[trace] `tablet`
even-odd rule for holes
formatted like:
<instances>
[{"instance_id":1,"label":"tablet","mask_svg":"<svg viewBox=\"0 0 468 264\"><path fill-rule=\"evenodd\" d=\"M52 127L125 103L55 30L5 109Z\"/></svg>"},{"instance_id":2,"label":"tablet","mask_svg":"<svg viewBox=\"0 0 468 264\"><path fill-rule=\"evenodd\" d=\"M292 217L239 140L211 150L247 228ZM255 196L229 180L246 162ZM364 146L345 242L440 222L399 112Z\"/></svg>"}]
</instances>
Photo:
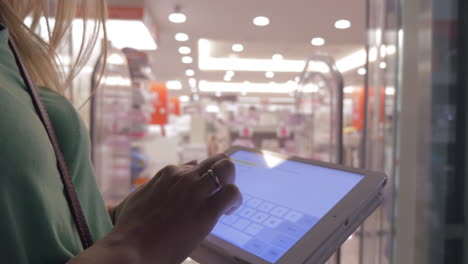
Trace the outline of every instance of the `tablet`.
<instances>
[{"instance_id":1,"label":"tablet","mask_svg":"<svg viewBox=\"0 0 468 264\"><path fill-rule=\"evenodd\" d=\"M243 196L243 206L232 215L222 217L202 244L201 248L195 251L192 258L199 260L201 264L220 263L284 264L303 263L324 263L349 236L383 201L380 193L386 182L386 176L380 173L346 167L334 164L308 160L296 157L289 157L275 153L239 147L233 147L226 152L232 159L236 167L236 183Z\"/></svg>"}]
</instances>

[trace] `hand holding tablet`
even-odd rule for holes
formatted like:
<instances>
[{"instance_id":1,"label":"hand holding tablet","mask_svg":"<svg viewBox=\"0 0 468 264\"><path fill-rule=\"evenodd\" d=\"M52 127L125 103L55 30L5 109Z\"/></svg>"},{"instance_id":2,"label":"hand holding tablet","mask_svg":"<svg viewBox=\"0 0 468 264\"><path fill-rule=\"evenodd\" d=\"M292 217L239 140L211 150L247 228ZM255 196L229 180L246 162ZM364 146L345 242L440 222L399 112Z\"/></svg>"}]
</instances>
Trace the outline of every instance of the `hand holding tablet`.
<instances>
[{"instance_id":1,"label":"hand holding tablet","mask_svg":"<svg viewBox=\"0 0 468 264\"><path fill-rule=\"evenodd\" d=\"M348 168L342 166L307 160L244 148L234 147L225 153L230 156L236 167L236 183L243 195L244 203L234 214L222 217L203 244L204 253L194 252L194 258L202 260L202 264L216 263L211 259L216 255L223 257L227 263L250 263L254 264L289 263L324 263L328 258L382 201L380 193L387 179L384 174Z\"/></svg>"}]
</instances>

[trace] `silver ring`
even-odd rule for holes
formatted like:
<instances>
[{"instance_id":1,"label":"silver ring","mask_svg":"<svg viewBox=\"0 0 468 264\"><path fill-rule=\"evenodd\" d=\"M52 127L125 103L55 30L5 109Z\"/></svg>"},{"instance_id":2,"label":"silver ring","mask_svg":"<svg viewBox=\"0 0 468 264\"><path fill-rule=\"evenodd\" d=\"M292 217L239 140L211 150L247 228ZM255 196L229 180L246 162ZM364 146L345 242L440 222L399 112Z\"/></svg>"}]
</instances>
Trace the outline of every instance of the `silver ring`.
<instances>
[{"instance_id":1,"label":"silver ring","mask_svg":"<svg viewBox=\"0 0 468 264\"><path fill-rule=\"evenodd\" d=\"M214 172L214 171L210 169L210 170L207 171L207 173L213 180L216 186L217 190L221 189L221 185L220 181L218 177Z\"/></svg>"}]
</instances>

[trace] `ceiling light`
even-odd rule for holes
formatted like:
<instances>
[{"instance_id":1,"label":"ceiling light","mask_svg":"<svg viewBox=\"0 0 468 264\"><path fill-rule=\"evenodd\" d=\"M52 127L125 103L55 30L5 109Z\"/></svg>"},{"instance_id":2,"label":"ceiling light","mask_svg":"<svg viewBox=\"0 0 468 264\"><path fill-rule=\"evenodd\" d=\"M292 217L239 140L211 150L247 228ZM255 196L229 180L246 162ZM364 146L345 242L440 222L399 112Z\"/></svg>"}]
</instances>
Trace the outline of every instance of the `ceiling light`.
<instances>
[{"instance_id":1,"label":"ceiling light","mask_svg":"<svg viewBox=\"0 0 468 264\"><path fill-rule=\"evenodd\" d=\"M182 83L180 81L174 80L170 80L172 81L167 81L166 84L167 89L172 90L181 90L182 88Z\"/></svg>"},{"instance_id":2,"label":"ceiling light","mask_svg":"<svg viewBox=\"0 0 468 264\"><path fill-rule=\"evenodd\" d=\"M193 58L189 56L186 56L182 57L182 62L185 64L189 64L193 62Z\"/></svg>"},{"instance_id":3,"label":"ceiling light","mask_svg":"<svg viewBox=\"0 0 468 264\"><path fill-rule=\"evenodd\" d=\"M348 86L343 88L345 89L343 90L345 94L350 94L354 92L355 88L352 86Z\"/></svg>"},{"instance_id":4,"label":"ceiling light","mask_svg":"<svg viewBox=\"0 0 468 264\"><path fill-rule=\"evenodd\" d=\"M195 75L195 71L191 69L189 69L185 71L186 76L187 76L191 77Z\"/></svg>"},{"instance_id":5,"label":"ceiling light","mask_svg":"<svg viewBox=\"0 0 468 264\"><path fill-rule=\"evenodd\" d=\"M232 77L227 75L224 76L224 81L229 82L232 80Z\"/></svg>"},{"instance_id":6,"label":"ceiling light","mask_svg":"<svg viewBox=\"0 0 468 264\"><path fill-rule=\"evenodd\" d=\"M364 75L368 72L367 71L365 68L359 68L357 72L358 72L359 75Z\"/></svg>"},{"instance_id":7,"label":"ceiling light","mask_svg":"<svg viewBox=\"0 0 468 264\"><path fill-rule=\"evenodd\" d=\"M235 74L235 72L233 71L227 71L226 74L226 76L231 76L232 78Z\"/></svg>"},{"instance_id":8,"label":"ceiling light","mask_svg":"<svg viewBox=\"0 0 468 264\"><path fill-rule=\"evenodd\" d=\"M283 55L279 54L275 54L272 56L272 60L276 61L280 61L284 59Z\"/></svg>"},{"instance_id":9,"label":"ceiling light","mask_svg":"<svg viewBox=\"0 0 468 264\"><path fill-rule=\"evenodd\" d=\"M340 29L347 29L351 27L351 22L348 20L339 20L335 22L335 28Z\"/></svg>"},{"instance_id":10,"label":"ceiling light","mask_svg":"<svg viewBox=\"0 0 468 264\"><path fill-rule=\"evenodd\" d=\"M241 52L245 49L244 48L242 44L236 44L232 45L232 50L235 52Z\"/></svg>"},{"instance_id":11,"label":"ceiling light","mask_svg":"<svg viewBox=\"0 0 468 264\"><path fill-rule=\"evenodd\" d=\"M325 40L322 38L321 38L317 37L319 38L314 38L311 40L311 44L315 46L323 46L325 44Z\"/></svg>"},{"instance_id":12,"label":"ceiling light","mask_svg":"<svg viewBox=\"0 0 468 264\"><path fill-rule=\"evenodd\" d=\"M257 26L265 26L269 25L270 21L268 17L262 16L258 16L253 19L253 23Z\"/></svg>"},{"instance_id":13,"label":"ceiling light","mask_svg":"<svg viewBox=\"0 0 468 264\"><path fill-rule=\"evenodd\" d=\"M385 94L388 95L395 95L396 91L395 87L387 87L385 90Z\"/></svg>"},{"instance_id":14,"label":"ceiling light","mask_svg":"<svg viewBox=\"0 0 468 264\"><path fill-rule=\"evenodd\" d=\"M387 66L386 62L381 62L379 66L381 69L386 69L387 67Z\"/></svg>"},{"instance_id":15,"label":"ceiling light","mask_svg":"<svg viewBox=\"0 0 468 264\"><path fill-rule=\"evenodd\" d=\"M197 86L196 85L197 82L195 78L189 78L188 82L191 88L192 86L192 88Z\"/></svg>"},{"instance_id":16,"label":"ceiling light","mask_svg":"<svg viewBox=\"0 0 468 264\"><path fill-rule=\"evenodd\" d=\"M394 45L390 45L386 46L386 54L388 55L392 55L396 53L396 46Z\"/></svg>"},{"instance_id":17,"label":"ceiling light","mask_svg":"<svg viewBox=\"0 0 468 264\"><path fill-rule=\"evenodd\" d=\"M183 95L179 97L179 101L181 102L185 102L183 103L188 102L190 101L190 97L186 95Z\"/></svg>"},{"instance_id":18,"label":"ceiling light","mask_svg":"<svg viewBox=\"0 0 468 264\"><path fill-rule=\"evenodd\" d=\"M273 78L274 76L274 72L270 71L269 71L265 73L265 76L268 78Z\"/></svg>"},{"instance_id":19,"label":"ceiling light","mask_svg":"<svg viewBox=\"0 0 468 264\"><path fill-rule=\"evenodd\" d=\"M184 14L179 12L176 12L169 15L169 20L173 23L182 23L186 22L186 18L187 19L185 15Z\"/></svg>"},{"instance_id":20,"label":"ceiling light","mask_svg":"<svg viewBox=\"0 0 468 264\"><path fill-rule=\"evenodd\" d=\"M220 58L212 56L213 45L211 40L201 39L198 42L198 55L199 53L198 65L201 70L212 71L225 71L229 70L238 71L264 72L269 71L277 72L300 73L304 70L305 62L304 60L290 60L285 59L280 63L274 63L274 61L270 59L249 59L222 57ZM378 50L375 48L371 48L368 55L365 49L360 49L350 53L336 60L336 66L340 72L345 73L357 69L366 65L366 58L368 57L369 62L375 62L378 57ZM314 71L326 73L329 72L329 68L323 63L314 62L309 65ZM396 53L396 46L387 46L387 55L392 55Z\"/></svg>"},{"instance_id":21,"label":"ceiling light","mask_svg":"<svg viewBox=\"0 0 468 264\"><path fill-rule=\"evenodd\" d=\"M178 50L180 54L185 55L190 54L191 52L191 48L186 46L183 46L178 49Z\"/></svg>"},{"instance_id":22,"label":"ceiling light","mask_svg":"<svg viewBox=\"0 0 468 264\"><path fill-rule=\"evenodd\" d=\"M178 33L175 35L175 39L178 41L184 42L189 40L189 36L187 34L183 33Z\"/></svg>"}]
</instances>

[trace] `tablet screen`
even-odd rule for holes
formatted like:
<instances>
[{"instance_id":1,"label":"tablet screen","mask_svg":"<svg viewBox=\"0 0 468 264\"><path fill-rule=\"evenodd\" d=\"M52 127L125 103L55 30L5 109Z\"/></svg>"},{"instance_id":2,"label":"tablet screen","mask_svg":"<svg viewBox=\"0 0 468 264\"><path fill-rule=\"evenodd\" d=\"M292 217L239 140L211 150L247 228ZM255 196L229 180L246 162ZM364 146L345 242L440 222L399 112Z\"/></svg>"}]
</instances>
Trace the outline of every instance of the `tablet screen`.
<instances>
[{"instance_id":1,"label":"tablet screen","mask_svg":"<svg viewBox=\"0 0 468 264\"><path fill-rule=\"evenodd\" d=\"M240 150L231 155L236 167L236 183L242 192L244 200L242 207L230 216L223 216L213 230L211 234L229 242L271 263L276 262L365 177L361 175L289 160L285 160L270 154L261 154Z\"/></svg>"}]
</instances>

